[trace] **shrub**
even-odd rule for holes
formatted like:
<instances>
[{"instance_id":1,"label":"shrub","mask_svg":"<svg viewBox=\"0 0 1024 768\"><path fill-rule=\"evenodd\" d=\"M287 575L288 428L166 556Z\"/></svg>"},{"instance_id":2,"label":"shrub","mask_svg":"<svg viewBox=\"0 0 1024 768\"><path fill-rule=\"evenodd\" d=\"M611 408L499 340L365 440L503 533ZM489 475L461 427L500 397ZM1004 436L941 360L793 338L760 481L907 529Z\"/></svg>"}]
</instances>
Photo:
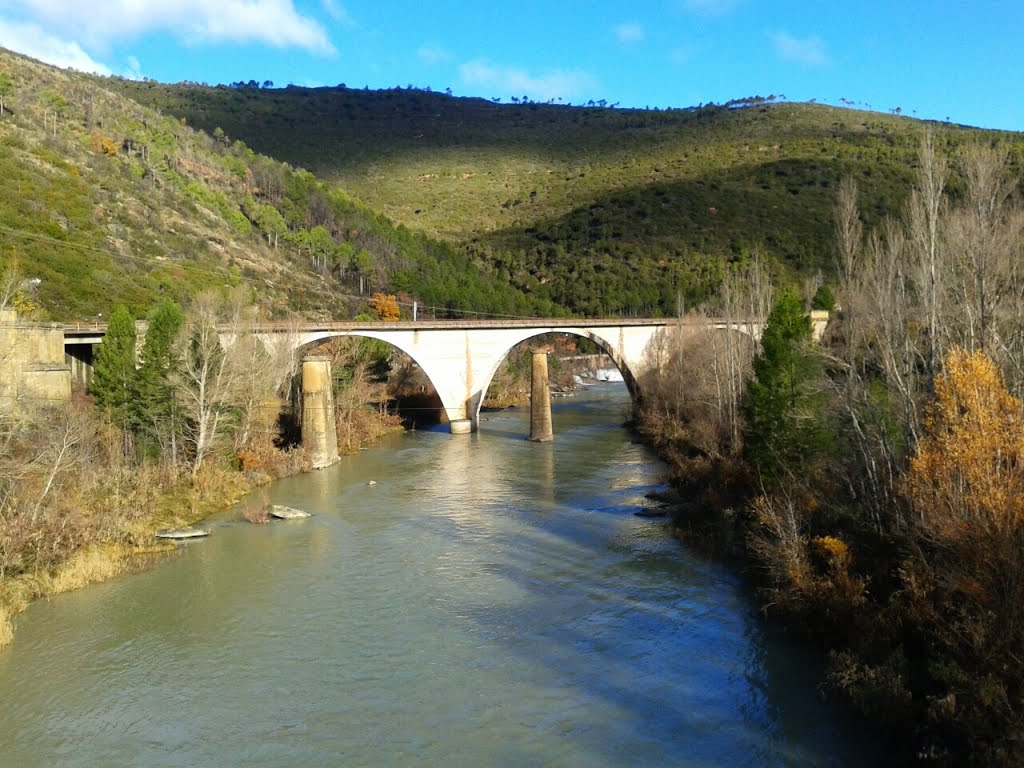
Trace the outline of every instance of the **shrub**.
<instances>
[{"instance_id":1,"label":"shrub","mask_svg":"<svg viewBox=\"0 0 1024 768\"><path fill-rule=\"evenodd\" d=\"M817 290L813 296L811 306L812 310L821 310L831 312L835 310L836 304L835 296L829 286L822 284Z\"/></svg>"},{"instance_id":2,"label":"shrub","mask_svg":"<svg viewBox=\"0 0 1024 768\"><path fill-rule=\"evenodd\" d=\"M120 146L116 140L106 136L98 131L93 131L90 136L90 149L97 154L101 154L112 157L116 157L120 151Z\"/></svg>"}]
</instances>

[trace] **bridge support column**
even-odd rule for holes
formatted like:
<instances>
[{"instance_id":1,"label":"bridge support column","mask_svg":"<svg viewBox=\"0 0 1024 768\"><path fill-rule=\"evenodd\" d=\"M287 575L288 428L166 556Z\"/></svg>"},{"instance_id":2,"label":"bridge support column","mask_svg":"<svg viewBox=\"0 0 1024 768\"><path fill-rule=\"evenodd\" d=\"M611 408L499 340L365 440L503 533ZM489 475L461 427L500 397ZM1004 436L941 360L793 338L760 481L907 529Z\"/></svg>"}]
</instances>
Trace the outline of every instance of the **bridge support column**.
<instances>
[{"instance_id":1,"label":"bridge support column","mask_svg":"<svg viewBox=\"0 0 1024 768\"><path fill-rule=\"evenodd\" d=\"M337 441L330 358L315 356L304 358L302 368L302 387L303 399L302 422L302 444L309 454L314 468L319 469L335 463L339 458Z\"/></svg>"},{"instance_id":2,"label":"bridge support column","mask_svg":"<svg viewBox=\"0 0 1024 768\"><path fill-rule=\"evenodd\" d=\"M534 351L532 355L531 388L530 441L541 442L553 441L553 436L549 385L548 378L547 353L542 351Z\"/></svg>"},{"instance_id":3,"label":"bridge support column","mask_svg":"<svg viewBox=\"0 0 1024 768\"><path fill-rule=\"evenodd\" d=\"M449 425L451 434L469 434L475 429L471 419L456 419L449 421Z\"/></svg>"}]
</instances>

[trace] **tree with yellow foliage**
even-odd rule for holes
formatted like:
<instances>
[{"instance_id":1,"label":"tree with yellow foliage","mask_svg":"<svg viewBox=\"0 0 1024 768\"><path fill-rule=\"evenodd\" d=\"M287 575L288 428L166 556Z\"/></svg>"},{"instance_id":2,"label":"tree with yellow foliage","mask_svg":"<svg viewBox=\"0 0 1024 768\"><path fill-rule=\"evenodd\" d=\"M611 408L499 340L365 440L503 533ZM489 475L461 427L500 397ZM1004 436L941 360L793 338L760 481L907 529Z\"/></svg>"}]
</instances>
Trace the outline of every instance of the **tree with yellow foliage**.
<instances>
[{"instance_id":1,"label":"tree with yellow foliage","mask_svg":"<svg viewBox=\"0 0 1024 768\"><path fill-rule=\"evenodd\" d=\"M925 412L923 435L906 477L906 493L928 539L946 545L981 536L1007 536L1016 531L1024 520L1024 426L1021 419L1021 403L1008 392L998 368L984 353L955 348L947 356L943 373L935 379L935 400Z\"/></svg>"},{"instance_id":2,"label":"tree with yellow foliage","mask_svg":"<svg viewBox=\"0 0 1024 768\"><path fill-rule=\"evenodd\" d=\"M387 295L378 292L373 294L369 302L370 306L376 313L379 320L387 322L399 321L400 317L400 312L396 296L394 295Z\"/></svg>"},{"instance_id":3,"label":"tree with yellow foliage","mask_svg":"<svg viewBox=\"0 0 1024 768\"><path fill-rule=\"evenodd\" d=\"M969 734L975 765L1024 765L1024 658L1019 651L1024 644L1024 430L1020 401L1009 393L997 366L983 353L954 348L945 359L944 372L935 379L935 400L925 411L923 435L905 477L904 492L916 516L920 538L902 565L901 621L926 649L928 715L941 730Z\"/></svg>"}]
</instances>

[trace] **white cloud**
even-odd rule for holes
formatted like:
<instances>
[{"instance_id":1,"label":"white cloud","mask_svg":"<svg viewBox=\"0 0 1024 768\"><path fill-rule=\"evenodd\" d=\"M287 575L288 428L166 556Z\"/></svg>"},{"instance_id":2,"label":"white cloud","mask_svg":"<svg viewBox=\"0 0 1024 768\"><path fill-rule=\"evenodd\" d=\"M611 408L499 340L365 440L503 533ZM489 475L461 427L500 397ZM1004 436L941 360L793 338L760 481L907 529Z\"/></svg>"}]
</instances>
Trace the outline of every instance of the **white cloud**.
<instances>
[{"instance_id":1,"label":"white cloud","mask_svg":"<svg viewBox=\"0 0 1024 768\"><path fill-rule=\"evenodd\" d=\"M625 23L615 27L615 34L620 43L628 45L638 43L643 41L645 37L645 32L643 27L637 23Z\"/></svg>"},{"instance_id":2,"label":"white cloud","mask_svg":"<svg viewBox=\"0 0 1024 768\"><path fill-rule=\"evenodd\" d=\"M829 62L823 41L816 34L803 38L797 38L783 31L768 34L772 42L777 56L783 60L797 63L807 66L817 67L826 66Z\"/></svg>"},{"instance_id":3,"label":"white cloud","mask_svg":"<svg viewBox=\"0 0 1024 768\"><path fill-rule=\"evenodd\" d=\"M417 51L417 56L426 63L432 65L453 59L453 54L438 44L430 43L421 46Z\"/></svg>"},{"instance_id":4,"label":"white cloud","mask_svg":"<svg viewBox=\"0 0 1024 768\"><path fill-rule=\"evenodd\" d=\"M505 95L515 96L526 95L531 99L544 101L561 97L567 100L577 97L587 90L593 90L596 84L595 78L588 73L581 71L568 71L557 69L547 70L539 75L531 75L527 71L512 67L498 67L483 59L479 59L460 65L460 75L464 85L485 87Z\"/></svg>"},{"instance_id":5,"label":"white cloud","mask_svg":"<svg viewBox=\"0 0 1024 768\"><path fill-rule=\"evenodd\" d=\"M105 46L116 40L132 39L149 32L161 31L171 33L188 42L232 42L236 43L259 42L282 48L296 47L326 56L336 52L323 27L314 19L297 12L291 0L138 0L9 0L4 6L66 36L73 36L89 46Z\"/></svg>"},{"instance_id":6,"label":"white cloud","mask_svg":"<svg viewBox=\"0 0 1024 768\"><path fill-rule=\"evenodd\" d=\"M708 16L717 16L726 15L736 8L741 0L683 0L682 6L685 10L699 15Z\"/></svg>"},{"instance_id":7,"label":"white cloud","mask_svg":"<svg viewBox=\"0 0 1024 768\"><path fill-rule=\"evenodd\" d=\"M10 21L0 18L0 45L52 65L63 68L72 68L80 71L108 75L112 74L112 70L107 66L93 59L76 43L58 38L45 31L36 24Z\"/></svg>"},{"instance_id":8,"label":"white cloud","mask_svg":"<svg viewBox=\"0 0 1024 768\"><path fill-rule=\"evenodd\" d=\"M134 56L128 56L126 60L128 68L124 75L126 78L134 80L142 80L144 76L141 69L141 65L138 59Z\"/></svg>"},{"instance_id":9,"label":"white cloud","mask_svg":"<svg viewBox=\"0 0 1024 768\"><path fill-rule=\"evenodd\" d=\"M321 0L322 7L332 20L341 25L347 27L351 27L356 24L346 9L336 0Z\"/></svg>"}]
</instances>

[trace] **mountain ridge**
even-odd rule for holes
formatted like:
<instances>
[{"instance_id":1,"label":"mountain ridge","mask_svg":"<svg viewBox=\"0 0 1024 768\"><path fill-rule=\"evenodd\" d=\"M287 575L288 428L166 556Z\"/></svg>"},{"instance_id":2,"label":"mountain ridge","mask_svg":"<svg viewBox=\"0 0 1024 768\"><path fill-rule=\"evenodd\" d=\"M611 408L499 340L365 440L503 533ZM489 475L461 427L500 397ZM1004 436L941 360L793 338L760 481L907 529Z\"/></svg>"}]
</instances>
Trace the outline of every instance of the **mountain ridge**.
<instances>
[{"instance_id":1,"label":"mountain ridge","mask_svg":"<svg viewBox=\"0 0 1024 768\"><path fill-rule=\"evenodd\" d=\"M202 132L108 88L110 80L58 69L0 49L0 83L4 91L4 113L0 120L0 270L13 263L35 287L27 304L40 318L66 320L107 315L121 302L139 317L166 296L185 304L198 290L248 284L271 317L298 311L312 317L350 317L363 310L372 291L401 292L449 312L471 310L564 314L564 310L535 300L481 272L451 246L398 225L336 185L251 150L242 142Z\"/></svg>"},{"instance_id":2,"label":"mountain ridge","mask_svg":"<svg viewBox=\"0 0 1024 768\"><path fill-rule=\"evenodd\" d=\"M780 279L793 281L805 274L831 270L833 194L840 178L851 175L860 185L863 217L868 227L900 213L909 193L922 129L927 125L947 152L973 140L1006 143L1018 168L1024 155L1024 136L862 110L749 97L725 104L666 110L641 110L526 103L504 104L419 90L364 91L339 87L273 89L118 81L115 87L207 130L221 129L274 156L308 168L347 189L407 227L447 241L471 254L483 268L531 295L554 301L582 314L671 313L680 294L692 305L714 294L723 264L746 260L755 251L773 263ZM604 269L591 273L586 265L603 263Z\"/></svg>"}]
</instances>

